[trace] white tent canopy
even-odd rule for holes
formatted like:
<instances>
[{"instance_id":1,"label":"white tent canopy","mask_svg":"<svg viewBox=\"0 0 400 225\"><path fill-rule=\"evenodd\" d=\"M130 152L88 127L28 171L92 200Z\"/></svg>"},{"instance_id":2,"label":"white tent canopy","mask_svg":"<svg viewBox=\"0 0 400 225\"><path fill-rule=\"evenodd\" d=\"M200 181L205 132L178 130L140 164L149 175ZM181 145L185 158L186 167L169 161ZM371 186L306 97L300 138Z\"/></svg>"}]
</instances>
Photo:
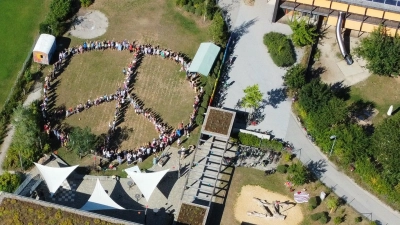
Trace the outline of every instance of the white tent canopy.
<instances>
[{"instance_id":1,"label":"white tent canopy","mask_svg":"<svg viewBox=\"0 0 400 225\"><path fill-rule=\"evenodd\" d=\"M151 195L161 180L169 170L169 169L157 172L147 173L139 173L134 171L133 167L125 170L127 173L136 184L144 196L147 201L150 199Z\"/></svg>"},{"instance_id":2,"label":"white tent canopy","mask_svg":"<svg viewBox=\"0 0 400 225\"><path fill-rule=\"evenodd\" d=\"M52 197L62 183L78 166L79 165L68 167L58 168L54 167L50 167L35 163L36 166L40 172L44 179L47 185L51 195Z\"/></svg>"},{"instance_id":3,"label":"white tent canopy","mask_svg":"<svg viewBox=\"0 0 400 225\"><path fill-rule=\"evenodd\" d=\"M101 184L98 178L96 184L96 185L94 190L91 196L87 202L82 208L81 206L81 210L89 211L94 210L99 210L118 209L125 209L119 205L112 200L110 196L106 193Z\"/></svg>"}]
</instances>

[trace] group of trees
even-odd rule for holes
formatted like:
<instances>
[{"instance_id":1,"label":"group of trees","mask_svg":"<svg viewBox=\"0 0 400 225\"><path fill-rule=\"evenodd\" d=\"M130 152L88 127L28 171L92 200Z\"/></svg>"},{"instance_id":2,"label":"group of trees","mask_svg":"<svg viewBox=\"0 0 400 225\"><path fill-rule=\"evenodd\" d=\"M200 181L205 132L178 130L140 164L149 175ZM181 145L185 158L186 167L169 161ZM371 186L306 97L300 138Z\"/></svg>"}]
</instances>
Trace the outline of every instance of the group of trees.
<instances>
[{"instance_id":1,"label":"group of trees","mask_svg":"<svg viewBox=\"0 0 400 225\"><path fill-rule=\"evenodd\" d=\"M24 107L20 104L15 110L12 118L12 122L15 128L13 139L4 162L3 167L7 169L18 168L22 165L23 169L29 167L41 157L43 153L49 152L48 138L46 134L40 130L43 125L41 118L42 116L37 101L28 107Z\"/></svg>"},{"instance_id":2,"label":"group of trees","mask_svg":"<svg viewBox=\"0 0 400 225\"><path fill-rule=\"evenodd\" d=\"M294 106L308 133L313 136L317 144L324 152L328 153L332 146L332 141L329 137L333 135L337 137L333 152L333 159L341 166L347 170L351 164L356 168L355 172L378 194L386 196L387 200L394 204L400 205L400 169L397 165L400 154L397 147L400 146L400 114L396 114L387 119L382 123L376 126L373 133L367 131L371 130L357 124L355 116L358 109L357 105L363 104L359 102L355 102L350 104L343 98L342 89L337 90L317 79L313 79L307 83L303 80L306 76L304 68L298 65L289 69L284 77L288 87L298 92L298 100Z\"/></svg>"}]
</instances>

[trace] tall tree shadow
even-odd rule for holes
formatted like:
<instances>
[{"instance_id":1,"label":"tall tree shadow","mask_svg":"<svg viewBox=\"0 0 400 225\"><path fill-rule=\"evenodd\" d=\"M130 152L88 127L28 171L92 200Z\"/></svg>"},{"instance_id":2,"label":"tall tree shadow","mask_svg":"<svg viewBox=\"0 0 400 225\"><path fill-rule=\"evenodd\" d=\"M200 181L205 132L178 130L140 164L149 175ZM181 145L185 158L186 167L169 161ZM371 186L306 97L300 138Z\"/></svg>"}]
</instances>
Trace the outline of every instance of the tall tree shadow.
<instances>
[{"instance_id":1,"label":"tall tree shadow","mask_svg":"<svg viewBox=\"0 0 400 225\"><path fill-rule=\"evenodd\" d=\"M286 89L284 88L276 88L278 89L273 89L267 92L268 98L267 100L263 100L262 105L270 105L274 108L278 108L278 106L279 104L287 99Z\"/></svg>"},{"instance_id":2,"label":"tall tree shadow","mask_svg":"<svg viewBox=\"0 0 400 225\"><path fill-rule=\"evenodd\" d=\"M325 160L321 159L317 161L315 161L311 160L307 165L308 170L312 172L315 177L319 179L319 177L320 179L325 171L326 173L326 168L325 170L326 165L327 165Z\"/></svg>"},{"instance_id":3,"label":"tall tree shadow","mask_svg":"<svg viewBox=\"0 0 400 225\"><path fill-rule=\"evenodd\" d=\"M350 87L344 85L342 80L341 82L337 82L331 85L331 89L334 95L339 98L346 101L347 100L350 98Z\"/></svg>"}]
</instances>

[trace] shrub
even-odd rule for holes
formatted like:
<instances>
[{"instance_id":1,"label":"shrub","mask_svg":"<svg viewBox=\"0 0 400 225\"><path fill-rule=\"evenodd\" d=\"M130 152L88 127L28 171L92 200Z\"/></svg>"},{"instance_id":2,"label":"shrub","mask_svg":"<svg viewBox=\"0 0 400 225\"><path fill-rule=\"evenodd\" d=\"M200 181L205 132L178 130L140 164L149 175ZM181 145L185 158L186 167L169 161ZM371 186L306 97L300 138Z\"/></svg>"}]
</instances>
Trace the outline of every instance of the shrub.
<instances>
[{"instance_id":1,"label":"shrub","mask_svg":"<svg viewBox=\"0 0 400 225\"><path fill-rule=\"evenodd\" d=\"M81 4L83 7L87 7L91 5L92 3L93 5L94 0L80 0Z\"/></svg>"},{"instance_id":2,"label":"shrub","mask_svg":"<svg viewBox=\"0 0 400 225\"><path fill-rule=\"evenodd\" d=\"M311 197L308 202L309 205L311 209L315 209L318 205L319 204L318 200L316 196L312 197Z\"/></svg>"},{"instance_id":3,"label":"shrub","mask_svg":"<svg viewBox=\"0 0 400 225\"><path fill-rule=\"evenodd\" d=\"M276 171L277 171L284 174L285 173L287 172L287 165L279 165L278 167L277 165Z\"/></svg>"},{"instance_id":4,"label":"shrub","mask_svg":"<svg viewBox=\"0 0 400 225\"><path fill-rule=\"evenodd\" d=\"M329 219L327 214L325 213L324 212L319 220L321 224L325 224L328 223Z\"/></svg>"},{"instance_id":5,"label":"shrub","mask_svg":"<svg viewBox=\"0 0 400 225\"><path fill-rule=\"evenodd\" d=\"M285 162L288 162L292 160L292 154L288 153L289 152L284 152L283 154L283 158Z\"/></svg>"},{"instance_id":6,"label":"shrub","mask_svg":"<svg viewBox=\"0 0 400 225\"><path fill-rule=\"evenodd\" d=\"M311 214L310 218L312 219L310 220L316 221L320 219L323 215L324 214L320 212L318 213Z\"/></svg>"},{"instance_id":7,"label":"shrub","mask_svg":"<svg viewBox=\"0 0 400 225\"><path fill-rule=\"evenodd\" d=\"M336 216L338 217L335 217L333 221L334 221L334 225L335 223L336 225L342 223L343 222L343 218L340 216Z\"/></svg>"},{"instance_id":8,"label":"shrub","mask_svg":"<svg viewBox=\"0 0 400 225\"><path fill-rule=\"evenodd\" d=\"M264 35L264 43L267 47L271 57L275 64L280 67L287 67L293 65L296 61L296 56L291 40L286 37L286 35L279 33L275 32L271 32Z\"/></svg>"},{"instance_id":9,"label":"shrub","mask_svg":"<svg viewBox=\"0 0 400 225\"><path fill-rule=\"evenodd\" d=\"M289 89L296 90L301 89L306 83L306 78L305 80L306 72L306 68L304 67L300 64L296 64L288 69L283 78L285 83L289 88Z\"/></svg>"},{"instance_id":10,"label":"shrub","mask_svg":"<svg viewBox=\"0 0 400 225\"><path fill-rule=\"evenodd\" d=\"M270 140L264 139L260 142L260 138L254 135L243 133L239 133L238 136L239 142L244 145L256 147L260 147L263 149L271 149L277 151L281 151L283 147L282 143L278 141L274 140Z\"/></svg>"},{"instance_id":11,"label":"shrub","mask_svg":"<svg viewBox=\"0 0 400 225\"><path fill-rule=\"evenodd\" d=\"M355 223L358 223L362 221L362 217L357 217L354 219Z\"/></svg>"},{"instance_id":12,"label":"shrub","mask_svg":"<svg viewBox=\"0 0 400 225\"><path fill-rule=\"evenodd\" d=\"M20 175L16 174L12 174L6 171L1 175L0 176L0 191L4 191L12 193L13 192L17 189L21 182L21 178Z\"/></svg>"},{"instance_id":13,"label":"shrub","mask_svg":"<svg viewBox=\"0 0 400 225\"><path fill-rule=\"evenodd\" d=\"M302 185L308 182L308 177L309 175L307 169L300 163L294 163L288 167L288 171L291 175L290 174L289 178L295 185Z\"/></svg>"},{"instance_id":14,"label":"shrub","mask_svg":"<svg viewBox=\"0 0 400 225\"><path fill-rule=\"evenodd\" d=\"M208 33L213 42L218 45L223 46L225 45L227 40L228 40L228 28L223 17L221 12L220 11L216 11L213 17L213 19L211 24L209 27Z\"/></svg>"},{"instance_id":15,"label":"shrub","mask_svg":"<svg viewBox=\"0 0 400 225\"><path fill-rule=\"evenodd\" d=\"M293 21L289 22L289 26L290 26L293 32L293 34L291 35L293 43L297 46L299 46L312 45L315 41L318 35L317 28L313 25L307 23L306 20L302 19L300 20L294 19Z\"/></svg>"}]
</instances>

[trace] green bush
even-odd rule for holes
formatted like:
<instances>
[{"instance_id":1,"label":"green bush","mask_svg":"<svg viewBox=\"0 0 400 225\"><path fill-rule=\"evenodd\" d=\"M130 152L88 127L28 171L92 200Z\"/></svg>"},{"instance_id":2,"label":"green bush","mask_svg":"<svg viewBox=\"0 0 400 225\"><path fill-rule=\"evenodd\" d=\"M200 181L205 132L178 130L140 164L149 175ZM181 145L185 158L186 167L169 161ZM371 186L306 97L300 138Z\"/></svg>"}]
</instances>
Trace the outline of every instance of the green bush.
<instances>
[{"instance_id":1,"label":"green bush","mask_svg":"<svg viewBox=\"0 0 400 225\"><path fill-rule=\"evenodd\" d=\"M301 20L294 19L294 20L289 22L289 26L290 26L293 32L293 34L291 35L293 43L297 46L301 46L312 45L315 41L318 36L318 32L316 27L313 25L307 23L306 20L302 19Z\"/></svg>"},{"instance_id":2,"label":"green bush","mask_svg":"<svg viewBox=\"0 0 400 225\"><path fill-rule=\"evenodd\" d=\"M318 203L318 200L316 196L312 197L311 197L308 202L309 205L311 209L315 209L318 205L319 201Z\"/></svg>"},{"instance_id":3,"label":"green bush","mask_svg":"<svg viewBox=\"0 0 400 225\"><path fill-rule=\"evenodd\" d=\"M21 182L21 176L18 174L12 174L6 171L1 175L0 176L0 191L4 191L12 193L13 192L17 189Z\"/></svg>"},{"instance_id":4,"label":"green bush","mask_svg":"<svg viewBox=\"0 0 400 225\"><path fill-rule=\"evenodd\" d=\"M83 7L87 7L91 5L92 3L93 5L94 0L80 0L81 4Z\"/></svg>"},{"instance_id":5,"label":"green bush","mask_svg":"<svg viewBox=\"0 0 400 225\"><path fill-rule=\"evenodd\" d=\"M276 171L284 174L287 172L287 165L279 165L278 167L277 165Z\"/></svg>"},{"instance_id":6,"label":"green bush","mask_svg":"<svg viewBox=\"0 0 400 225\"><path fill-rule=\"evenodd\" d=\"M323 213L320 219L319 220L321 224L325 224L328 223L329 219L326 213Z\"/></svg>"},{"instance_id":7,"label":"green bush","mask_svg":"<svg viewBox=\"0 0 400 225\"><path fill-rule=\"evenodd\" d=\"M355 223L359 223L362 222L362 217L357 217L354 219Z\"/></svg>"},{"instance_id":8,"label":"green bush","mask_svg":"<svg viewBox=\"0 0 400 225\"><path fill-rule=\"evenodd\" d=\"M259 137L249 134L244 133L240 133L239 132L238 137L240 144L246 145L248 146L259 147L263 149L270 149L276 151L281 151L283 147L283 144L275 140L272 140L262 139L261 142Z\"/></svg>"},{"instance_id":9,"label":"green bush","mask_svg":"<svg viewBox=\"0 0 400 225\"><path fill-rule=\"evenodd\" d=\"M333 223L337 225L343 222L343 218L340 216L336 216L338 217L335 217L333 221L335 222Z\"/></svg>"},{"instance_id":10,"label":"green bush","mask_svg":"<svg viewBox=\"0 0 400 225\"><path fill-rule=\"evenodd\" d=\"M287 67L293 65L296 61L296 54L294 50L294 48L290 39L288 39L286 35L279 33L275 32L271 32L264 35L264 43L267 47L271 57L275 64L280 67Z\"/></svg>"},{"instance_id":11,"label":"green bush","mask_svg":"<svg viewBox=\"0 0 400 225\"><path fill-rule=\"evenodd\" d=\"M197 114L196 119L196 124L198 125L202 125L204 120L204 114L206 111L206 109L202 107L200 107Z\"/></svg>"},{"instance_id":12,"label":"green bush","mask_svg":"<svg viewBox=\"0 0 400 225\"><path fill-rule=\"evenodd\" d=\"M316 221L320 219L323 215L323 214L324 213L321 212L317 213L311 214L310 218L312 219L310 220Z\"/></svg>"}]
</instances>

